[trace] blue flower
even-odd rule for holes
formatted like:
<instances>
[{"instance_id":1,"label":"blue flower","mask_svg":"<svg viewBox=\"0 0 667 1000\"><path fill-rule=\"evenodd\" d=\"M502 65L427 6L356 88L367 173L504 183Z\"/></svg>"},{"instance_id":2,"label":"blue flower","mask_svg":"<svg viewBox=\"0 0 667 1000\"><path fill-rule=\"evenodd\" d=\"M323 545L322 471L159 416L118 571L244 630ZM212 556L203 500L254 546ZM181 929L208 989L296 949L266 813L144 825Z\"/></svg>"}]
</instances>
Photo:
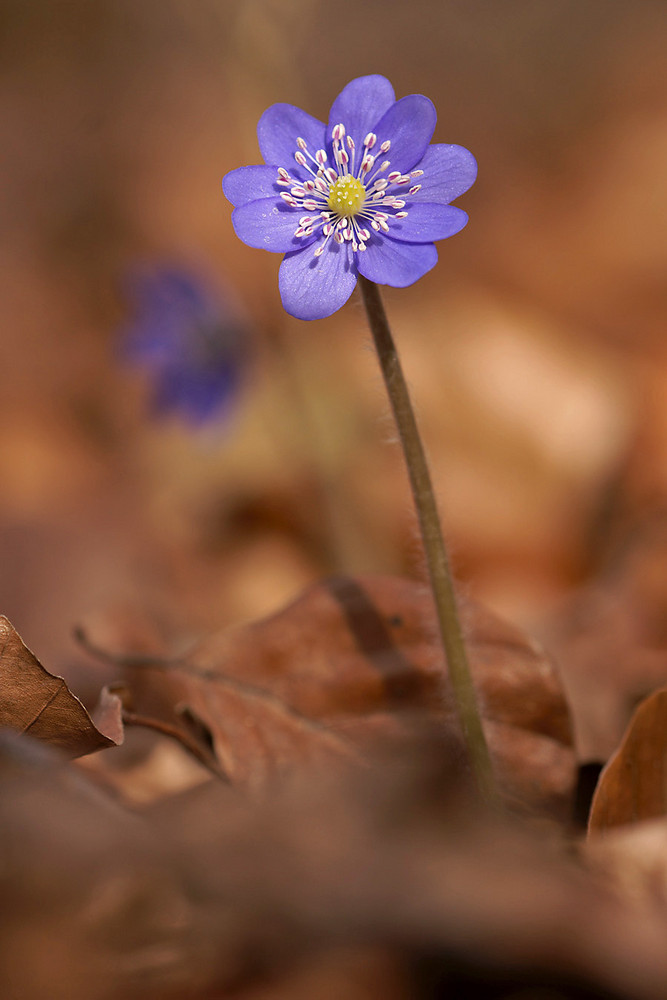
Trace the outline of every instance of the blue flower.
<instances>
[{"instance_id":1,"label":"blue flower","mask_svg":"<svg viewBox=\"0 0 667 1000\"><path fill-rule=\"evenodd\" d=\"M232 310L198 277L177 268L162 267L149 270L136 271L130 276L128 292L134 308L134 319L122 332L124 358L144 365L153 375L153 408L160 415L177 410L193 424L200 425L226 415L235 399L242 377L247 347L247 330Z\"/></svg>"},{"instance_id":2,"label":"blue flower","mask_svg":"<svg viewBox=\"0 0 667 1000\"><path fill-rule=\"evenodd\" d=\"M360 274L377 283L405 288L423 276L438 261L434 241L454 235L466 225L468 215L448 203L471 187L478 172L474 156L460 145L429 144L437 122L434 104L422 95L410 95L397 101L390 82L380 75L357 78L345 87L332 106L328 126L293 105L275 104L265 111L258 124L259 147L266 164L234 169L223 178L223 192L235 207L231 220L238 237L250 246L285 254L279 270L279 287L285 310L297 318L311 320L329 316L348 300Z\"/></svg>"}]
</instances>

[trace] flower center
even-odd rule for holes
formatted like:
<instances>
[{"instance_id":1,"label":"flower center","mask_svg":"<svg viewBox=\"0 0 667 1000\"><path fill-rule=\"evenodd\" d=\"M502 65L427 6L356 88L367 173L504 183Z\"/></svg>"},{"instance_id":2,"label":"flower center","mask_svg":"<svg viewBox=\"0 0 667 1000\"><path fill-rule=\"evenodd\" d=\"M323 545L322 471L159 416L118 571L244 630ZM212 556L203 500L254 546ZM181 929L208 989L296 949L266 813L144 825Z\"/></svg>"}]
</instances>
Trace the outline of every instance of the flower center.
<instances>
[{"instance_id":1,"label":"flower center","mask_svg":"<svg viewBox=\"0 0 667 1000\"><path fill-rule=\"evenodd\" d=\"M321 148L312 153L303 137L297 137L294 157L302 175L296 179L282 166L278 168L277 184L290 190L280 192L280 197L290 208L305 210L307 214L300 215L294 234L296 239L312 237L319 230L325 239L319 239L313 252L315 257L321 256L332 239L339 244L350 242L353 253L366 251L373 234L390 233L390 224L407 218L406 198L416 195L423 185L412 182L425 173L420 167L407 174L391 169L390 160L385 158L391 147L390 139L379 143L376 133L369 132L364 139L362 148L358 150L352 137L346 134L344 124L338 123L332 130L332 151ZM377 146L377 153L370 152Z\"/></svg>"},{"instance_id":2,"label":"flower center","mask_svg":"<svg viewBox=\"0 0 667 1000\"><path fill-rule=\"evenodd\" d=\"M366 201L367 193L362 181L351 175L347 174L340 177L330 186L327 204L331 211L342 217L353 217L360 211Z\"/></svg>"}]
</instances>

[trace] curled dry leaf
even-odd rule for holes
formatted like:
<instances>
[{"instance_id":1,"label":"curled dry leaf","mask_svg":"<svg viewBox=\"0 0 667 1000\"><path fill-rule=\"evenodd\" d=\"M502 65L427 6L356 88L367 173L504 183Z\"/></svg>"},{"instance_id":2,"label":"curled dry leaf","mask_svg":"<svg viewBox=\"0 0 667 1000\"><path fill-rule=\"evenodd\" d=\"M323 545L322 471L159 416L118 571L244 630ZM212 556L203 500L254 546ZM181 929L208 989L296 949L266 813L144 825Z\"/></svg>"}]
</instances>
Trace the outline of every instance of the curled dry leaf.
<instances>
[{"instance_id":1,"label":"curled dry leaf","mask_svg":"<svg viewBox=\"0 0 667 1000\"><path fill-rule=\"evenodd\" d=\"M120 723L118 700L111 697L106 699L99 727L95 725L82 703L72 694L63 678L50 674L26 646L7 618L0 615L0 727L27 734L60 750L71 757L77 757L122 743L122 727Z\"/></svg>"},{"instance_id":2,"label":"curled dry leaf","mask_svg":"<svg viewBox=\"0 0 667 1000\"><path fill-rule=\"evenodd\" d=\"M650 695L636 710L621 745L602 771L592 803L589 827L591 832L600 832L623 824L660 817L667 814L667 687Z\"/></svg>"},{"instance_id":3,"label":"curled dry leaf","mask_svg":"<svg viewBox=\"0 0 667 1000\"><path fill-rule=\"evenodd\" d=\"M400 578L336 578L313 586L289 607L268 619L217 634L202 642L185 658L169 663L148 662L126 673L124 705L130 716L180 736L185 745L198 744L201 759L212 756L230 781L252 788L263 787L269 778L300 763L358 762L380 744L411 740L430 726L456 729L454 706L442 677L443 664L430 593L420 584ZM506 796L524 807L564 818L568 816L575 772L568 711L555 669L541 651L517 630L474 605L465 605L469 651L494 764Z\"/></svg>"}]
</instances>

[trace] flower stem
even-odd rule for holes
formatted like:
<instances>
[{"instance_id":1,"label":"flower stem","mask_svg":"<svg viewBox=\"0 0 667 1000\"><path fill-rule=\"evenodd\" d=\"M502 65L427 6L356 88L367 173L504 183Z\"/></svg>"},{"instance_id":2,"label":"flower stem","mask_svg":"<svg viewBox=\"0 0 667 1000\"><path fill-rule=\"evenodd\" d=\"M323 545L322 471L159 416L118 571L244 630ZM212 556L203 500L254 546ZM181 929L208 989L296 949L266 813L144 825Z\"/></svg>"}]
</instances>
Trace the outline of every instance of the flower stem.
<instances>
[{"instance_id":1,"label":"flower stem","mask_svg":"<svg viewBox=\"0 0 667 1000\"><path fill-rule=\"evenodd\" d=\"M402 446L419 523L436 609L439 628L446 656L454 699L470 760L480 791L486 798L495 798L495 792L491 762L482 726L465 648L449 561L441 529L431 478L404 376L377 285L360 275L359 285Z\"/></svg>"}]
</instances>

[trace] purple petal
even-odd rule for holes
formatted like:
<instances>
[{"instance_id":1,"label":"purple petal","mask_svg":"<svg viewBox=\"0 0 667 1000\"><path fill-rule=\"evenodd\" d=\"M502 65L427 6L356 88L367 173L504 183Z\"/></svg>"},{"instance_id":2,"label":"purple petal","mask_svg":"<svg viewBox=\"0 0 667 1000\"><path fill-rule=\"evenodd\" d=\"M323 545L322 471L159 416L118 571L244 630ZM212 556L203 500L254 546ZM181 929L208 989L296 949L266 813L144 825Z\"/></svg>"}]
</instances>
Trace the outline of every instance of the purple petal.
<instances>
[{"instance_id":1,"label":"purple petal","mask_svg":"<svg viewBox=\"0 0 667 1000\"><path fill-rule=\"evenodd\" d=\"M398 170L404 173L412 168L422 159L433 134L437 118L435 107L429 99L421 95L410 95L398 101L383 115L373 130L378 136L378 145L389 139L392 145L385 157L391 163L389 171Z\"/></svg>"},{"instance_id":2,"label":"purple petal","mask_svg":"<svg viewBox=\"0 0 667 1000\"><path fill-rule=\"evenodd\" d=\"M467 214L454 206L431 203L421 203L413 205L408 203L408 213L405 219L397 219L391 216L387 219L392 239L413 243L426 243L450 237L461 230L466 224L468 220Z\"/></svg>"},{"instance_id":3,"label":"purple petal","mask_svg":"<svg viewBox=\"0 0 667 1000\"><path fill-rule=\"evenodd\" d=\"M310 153L314 156L316 151L325 146L325 125L304 111L294 106L282 103L273 105L264 112L259 121L257 130L260 149L266 164L285 167L293 176L304 178L308 173L300 169L295 162L294 155L297 150L296 140L299 136L306 142Z\"/></svg>"},{"instance_id":4,"label":"purple petal","mask_svg":"<svg viewBox=\"0 0 667 1000\"><path fill-rule=\"evenodd\" d=\"M265 198L276 197L284 188L277 184L277 169L273 166L253 165L236 169L230 172L223 178L222 185L224 196L235 206L245 205L249 202Z\"/></svg>"},{"instance_id":5,"label":"purple petal","mask_svg":"<svg viewBox=\"0 0 667 1000\"><path fill-rule=\"evenodd\" d=\"M400 243L391 239L373 236L365 252L359 253L357 263L359 272L371 281L396 287L405 287L412 284L433 268L437 261L437 251L433 243L421 244Z\"/></svg>"},{"instance_id":6,"label":"purple petal","mask_svg":"<svg viewBox=\"0 0 667 1000\"><path fill-rule=\"evenodd\" d=\"M370 75L351 80L335 100L330 112L327 136L330 143L333 126L339 123L344 123L348 135L351 135L356 145L358 163L365 136L370 132L385 113L395 102L395 95L392 85L385 77L378 75Z\"/></svg>"},{"instance_id":7,"label":"purple petal","mask_svg":"<svg viewBox=\"0 0 667 1000\"><path fill-rule=\"evenodd\" d=\"M470 188L477 176L477 163L472 154L465 148L457 145L433 144L426 151L422 160L416 165L424 172L423 176L414 179L414 184L421 184L421 190L414 195L409 200L436 202L446 204L458 197Z\"/></svg>"},{"instance_id":8,"label":"purple petal","mask_svg":"<svg viewBox=\"0 0 667 1000\"><path fill-rule=\"evenodd\" d=\"M291 316L308 321L328 317L343 306L350 296L357 282L357 276L353 253L349 243L339 244L331 239L321 257L314 257L312 250L287 254L279 269L279 288L284 308Z\"/></svg>"},{"instance_id":9,"label":"purple petal","mask_svg":"<svg viewBox=\"0 0 667 1000\"><path fill-rule=\"evenodd\" d=\"M284 253L307 245L315 239L314 234L311 238L295 237L294 233L298 226L298 220L304 211L289 207L279 198L264 198L238 207L232 213L232 222L236 233L243 242L250 246L274 252Z\"/></svg>"}]
</instances>

